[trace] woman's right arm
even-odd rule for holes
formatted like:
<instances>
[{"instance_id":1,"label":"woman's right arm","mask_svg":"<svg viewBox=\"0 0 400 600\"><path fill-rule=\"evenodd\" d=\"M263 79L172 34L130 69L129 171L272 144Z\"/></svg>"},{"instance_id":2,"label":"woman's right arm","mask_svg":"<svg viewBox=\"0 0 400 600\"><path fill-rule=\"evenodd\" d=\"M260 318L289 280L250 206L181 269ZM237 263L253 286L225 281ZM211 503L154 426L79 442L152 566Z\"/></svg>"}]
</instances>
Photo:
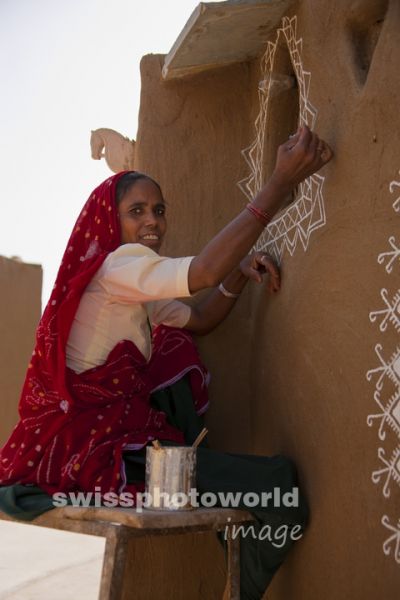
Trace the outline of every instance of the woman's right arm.
<instances>
[{"instance_id":1,"label":"woman's right arm","mask_svg":"<svg viewBox=\"0 0 400 600\"><path fill-rule=\"evenodd\" d=\"M331 159L333 154L327 143L319 139L317 135L311 132L307 126L302 126L297 133L278 149L277 160L273 175L252 201L255 207L264 211L271 217L279 211L288 194L302 181L317 171ZM194 293L202 289L217 286L236 266L250 250L264 229L264 224L249 211L245 209L212 239L192 261L189 268L188 280L190 292Z\"/></svg>"}]
</instances>

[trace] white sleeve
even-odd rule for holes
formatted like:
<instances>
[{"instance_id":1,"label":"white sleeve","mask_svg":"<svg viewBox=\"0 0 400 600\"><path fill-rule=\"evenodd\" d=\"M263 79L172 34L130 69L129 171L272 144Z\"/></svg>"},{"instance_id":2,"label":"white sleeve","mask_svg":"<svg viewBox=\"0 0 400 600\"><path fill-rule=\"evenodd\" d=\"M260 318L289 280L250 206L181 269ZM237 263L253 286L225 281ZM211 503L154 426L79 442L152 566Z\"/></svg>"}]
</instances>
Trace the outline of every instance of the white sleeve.
<instances>
[{"instance_id":1,"label":"white sleeve","mask_svg":"<svg viewBox=\"0 0 400 600\"><path fill-rule=\"evenodd\" d=\"M193 257L174 258L162 257L149 248L140 244L124 244L118 248L107 257L99 271L96 279L109 295L113 297L116 301L141 303L164 299L172 299L176 297L187 297L191 295L188 285L188 270Z\"/></svg>"},{"instance_id":2,"label":"white sleeve","mask_svg":"<svg viewBox=\"0 0 400 600\"><path fill-rule=\"evenodd\" d=\"M151 313L150 317L152 324L157 325L162 324L174 327L183 328L189 321L191 314L191 307L177 300L159 300L152 303Z\"/></svg>"}]
</instances>

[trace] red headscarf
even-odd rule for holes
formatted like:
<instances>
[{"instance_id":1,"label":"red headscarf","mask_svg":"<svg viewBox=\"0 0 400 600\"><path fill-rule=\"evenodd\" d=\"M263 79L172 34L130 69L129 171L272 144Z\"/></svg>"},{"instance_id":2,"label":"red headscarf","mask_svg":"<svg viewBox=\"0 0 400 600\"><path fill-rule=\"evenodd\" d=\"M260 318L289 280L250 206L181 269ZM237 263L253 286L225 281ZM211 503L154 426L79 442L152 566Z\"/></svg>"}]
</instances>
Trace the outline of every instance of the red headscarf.
<instances>
[{"instance_id":1,"label":"red headscarf","mask_svg":"<svg viewBox=\"0 0 400 600\"><path fill-rule=\"evenodd\" d=\"M27 373L19 405L20 420L0 454L0 485L10 485L15 483L36 484L48 493L101 489L101 493L142 490L142 486L126 486L122 451L141 448L152 439L184 442L182 433L168 424L164 413L154 410L149 403L150 392L167 386L189 372L196 410L201 413L207 409L207 373L200 361L190 335L185 331L160 325L154 332L152 357L148 363L132 341L121 340L110 353L105 364L78 374L66 367L65 349L72 323L84 290L109 253L120 245L120 231L115 200L116 185L123 172L107 179L92 193L80 214L66 248L51 296L37 329L36 344Z\"/></svg>"}]
</instances>

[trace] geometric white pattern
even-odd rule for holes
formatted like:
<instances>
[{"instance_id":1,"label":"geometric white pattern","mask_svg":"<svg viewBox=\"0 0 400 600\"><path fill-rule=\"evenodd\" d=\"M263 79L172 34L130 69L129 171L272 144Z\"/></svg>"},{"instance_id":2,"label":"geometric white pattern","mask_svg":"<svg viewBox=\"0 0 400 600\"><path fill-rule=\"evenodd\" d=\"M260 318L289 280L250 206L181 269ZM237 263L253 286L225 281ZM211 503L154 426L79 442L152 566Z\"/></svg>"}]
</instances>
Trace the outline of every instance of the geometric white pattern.
<instances>
[{"instance_id":1,"label":"geometric white pattern","mask_svg":"<svg viewBox=\"0 0 400 600\"><path fill-rule=\"evenodd\" d=\"M382 264L386 262L385 268L386 272L390 274L397 259L400 259L400 246L396 242L395 236L390 236L388 240L391 250L384 252L380 253L377 260L378 264Z\"/></svg>"},{"instance_id":2,"label":"geometric white pattern","mask_svg":"<svg viewBox=\"0 0 400 600\"><path fill-rule=\"evenodd\" d=\"M297 81L299 93L299 125L306 124L313 130L318 112L309 99L311 73L304 70L301 57L302 49L302 39L297 39L297 17L283 18L274 43L268 42L266 51L261 61L262 80L258 88L259 104L259 113L255 122L256 135L252 144L241 152L250 168L250 174L237 184L250 201L262 187L266 178L263 169L264 162L263 155L267 133L266 128L275 54L278 42L282 37L286 42ZM322 189L325 177L315 174L299 185L296 199L265 228L254 248L269 252L279 263L285 248L292 256L299 242L306 251L312 231L326 224L326 217Z\"/></svg>"},{"instance_id":3,"label":"geometric white pattern","mask_svg":"<svg viewBox=\"0 0 400 600\"><path fill-rule=\"evenodd\" d=\"M390 487L392 480L396 482L400 487L400 443L394 450L390 459L386 459L384 448L378 448L378 456L384 466L372 473L372 481L375 483L381 482L381 478L385 480L382 490L383 494L386 498L390 497L391 490Z\"/></svg>"},{"instance_id":4,"label":"geometric white pattern","mask_svg":"<svg viewBox=\"0 0 400 600\"><path fill-rule=\"evenodd\" d=\"M394 192L395 188L400 188L400 181L393 180L389 185L390 194ZM400 212L400 195L399 195L392 205L395 212ZM400 175L400 170L399 173Z\"/></svg>"},{"instance_id":5,"label":"geometric white pattern","mask_svg":"<svg viewBox=\"0 0 400 600\"><path fill-rule=\"evenodd\" d=\"M379 408L377 413L368 415L367 423L371 428L377 421L379 425L378 434L379 440L391 443L392 449L390 457L384 447L378 447L377 454L380 466L372 472L371 477L373 483L382 485L382 493L384 498L390 498L392 486L396 484L400 487L400 345L395 345L391 353L384 349L382 343L376 343L374 352L379 360L379 365L367 371L366 376L368 381L375 380L374 400ZM400 334L400 289L394 292L391 298L388 289L384 288L379 292L384 305L369 313L370 323L379 323L379 329L383 334L390 325L396 332ZM383 544L384 555L389 555L393 548L393 554L396 562L400 564L400 518L397 527L391 524L388 516L384 515L381 520L382 525L392 533ZM379 254L377 260L378 264L385 265L386 274L391 275L400 255L400 250L393 235L388 240L391 249ZM400 186L400 181L392 181L389 185L389 191L392 195ZM393 209L396 213L400 213L400 195L392 204Z\"/></svg>"},{"instance_id":6,"label":"geometric white pattern","mask_svg":"<svg viewBox=\"0 0 400 600\"><path fill-rule=\"evenodd\" d=\"M392 323L398 332L400 332L400 290L393 296L391 300L388 299L388 291L384 287L381 291L381 296L386 306L385 308L371 312L369 316L371 322L375 322L378 316L384 317L382 321L381 321L379 329L383 332L387 329L388 322Z\"/></svg>"},{"instance_id":7,"label":"geometric white pattern","mask_svg":"<svg viewBox=\"0 0 400 600\"><path fill-rule=\"evenodd\" d=\"M397 527L391 524L388 516L384 515L381 521L384 526L393 533L386 540L383 545L383 550L386 556L390 554L393 546L393 552L396 562L400 564L400 519L398 520Z\"/></svg>"}]
</instances>

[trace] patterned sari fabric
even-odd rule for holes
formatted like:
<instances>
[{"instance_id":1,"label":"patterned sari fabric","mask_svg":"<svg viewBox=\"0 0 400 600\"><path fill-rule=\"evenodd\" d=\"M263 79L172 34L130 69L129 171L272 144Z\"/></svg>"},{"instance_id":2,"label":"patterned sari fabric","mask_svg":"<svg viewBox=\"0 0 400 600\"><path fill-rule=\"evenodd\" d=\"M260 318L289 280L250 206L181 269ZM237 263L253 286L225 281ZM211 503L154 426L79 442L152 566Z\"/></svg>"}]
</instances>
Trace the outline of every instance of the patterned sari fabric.
<instances>
[{"instance_id":1,"label":"patterned sari fabric","mask_svg":"<svg viewBox=\"0 0 400 600\"><path fill-rule=\"evenodd\" d=\"M152 356L148 362L131 341L122 340L113 348L104 364L79 374L66 367L65 349L73 319L84 290L109 253L120 245L120 233L115 202L115 185L122 172L104 181L90 196L78 218L64 254L54 288L37 330L35 348L28 369L19 405L20 420L0 453L0 485L33 484L48 493L76 491L131 492L143 491L143 483L127 484L122 452L139 449L153 439L184 443L182 432L168 424L164 413L151 407L149 400L151 392L169 386L188 372L196 410L200 414L207 409L207 373L200 360L190 335L187 331L161 325L154 330Z\"/></svg>"}]
</instances>

